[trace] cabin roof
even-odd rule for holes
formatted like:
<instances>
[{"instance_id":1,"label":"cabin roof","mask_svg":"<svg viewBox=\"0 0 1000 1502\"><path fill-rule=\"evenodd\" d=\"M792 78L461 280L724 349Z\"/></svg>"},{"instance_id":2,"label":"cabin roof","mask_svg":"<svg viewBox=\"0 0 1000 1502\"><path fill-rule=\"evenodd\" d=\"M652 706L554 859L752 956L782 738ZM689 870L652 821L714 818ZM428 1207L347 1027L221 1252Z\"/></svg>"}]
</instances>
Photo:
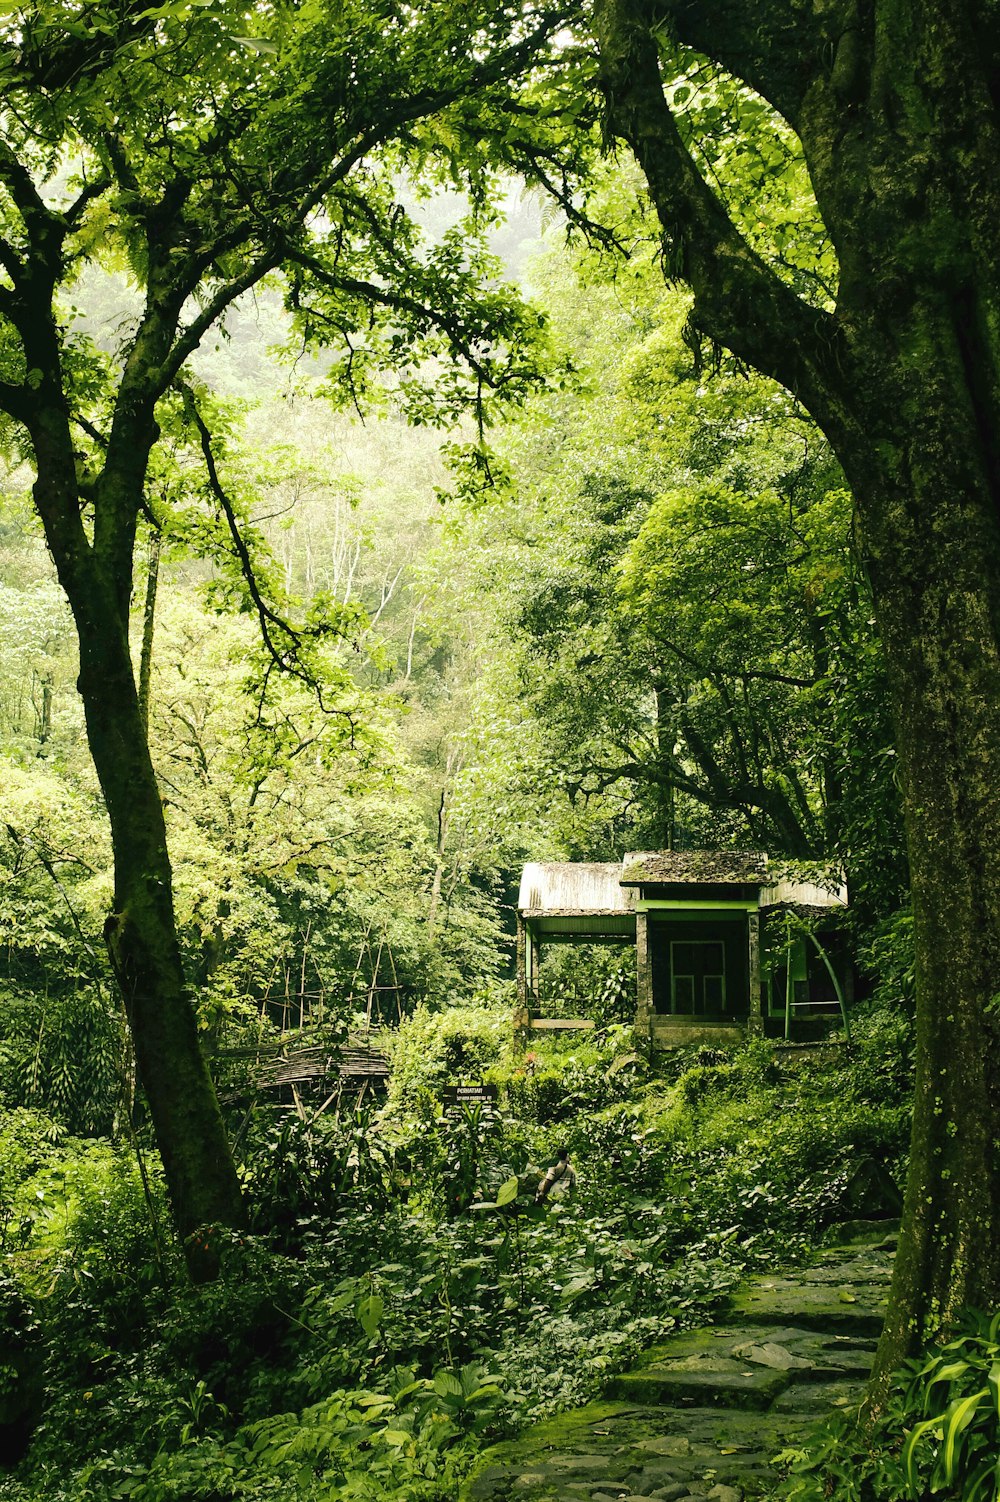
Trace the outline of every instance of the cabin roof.
<instances>
[{"instance_id":1,"label":"cabin roof","mask_svg":"<svg viewBox=\"0 0 1000 1502\"><path fill-rule=\"evenodd\" d=\"M781 861L771 864L766 853L755 851L691 850L628 852L622 862L531 862L523 868L518 899L519 913L554 932L623 934L633 926L638 888L664 886L708 887L737 886L757 888L760 910L793 909L806 916L848 906L848 893L843 870L834 864L813 863L805 865Z\"/></svg>"},{"instance_id":2,"label":"cabin roof","mask_svg":"<svg viewBox=\"0 0 1000 1502\"><path fill-rule=\"evenodd\" d=\"M622 868L619 863L550 862L546 863L529 863L524 867L521 879L518 906L522 913L551 913L605 915L630 913L634 911L634 894L621 885Z\"/></svg>"},{"instance_id":3,"label":"cabin roof","mask_svg":"<svg viewBox=\"0 0 1000 1502\"><path fill-rule=\"evenodd\" d=\"M760 851L690 850L673 851L633 852L625 855L620 877L623 886L670 885L752 885L762 887L767 883L768 856Z\"/></svg>"}]
</instances>

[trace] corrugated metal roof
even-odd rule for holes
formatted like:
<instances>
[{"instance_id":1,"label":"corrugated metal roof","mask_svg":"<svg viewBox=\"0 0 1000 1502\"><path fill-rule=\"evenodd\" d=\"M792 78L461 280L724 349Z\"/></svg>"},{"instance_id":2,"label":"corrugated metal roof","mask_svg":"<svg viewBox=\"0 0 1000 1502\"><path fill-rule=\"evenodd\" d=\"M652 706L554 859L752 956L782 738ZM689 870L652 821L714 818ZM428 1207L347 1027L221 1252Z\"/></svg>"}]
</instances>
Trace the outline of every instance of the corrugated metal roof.
<instances>
[{"instance_id":1,"label":"corrugated metal roof","mask_svg":"<svg viewBox=\"0 0 1000 1502\"><path fill-rule=\"evenodd\" d=\"M760 896L760 904L762 908L786 906L809 910L822 910L848 906L848 891L843 869L831 866L819 881L801 880L790 877L783 878L763 889Z\"/></svg>"},{"instance_id":2,"label":"corrugated metal roof","mask_svg":"<svg viewBox=\"0 0 1000 1502\"><path fill-rule=\"evenodd\" d=\"M632 886L662 884L720 885L726 884L763 885L767 879L768 856L762 852L721 850L693 850L689 851L637 852L626 854L620 879L623 884Z\"/></svg>"},{"instance_id":3,"label":"corrugated metal roof","mask_svg":"<svg viewBox=\"0 0 1000 1502\"><path fill-rule=\"evenodd\" d=\"M761 908L788 906L811 911L845 907L849 899L843 869L809 862L800 875L793 862L780 862L769 872L767 855L762 852L696 850L688 851L633 852L626 855L622 863L529 863L523 868L518 901L519 911L540 917L544 915L633 914L637 887L649 885L742 885L759 887Z\"/></svg>"},{"instance_id":4,"label":"corrugated metal roof","mask_svg":"<svg viewBox=\"0 0 1000 1502\"><path fill-rule=\"evenodd\" d=\"M518 902L521 912L603 913L630 912L634 909L634 894L621 886L621 866L617 863L529 863L523 869Z\"/></svg>"}]
</instances>

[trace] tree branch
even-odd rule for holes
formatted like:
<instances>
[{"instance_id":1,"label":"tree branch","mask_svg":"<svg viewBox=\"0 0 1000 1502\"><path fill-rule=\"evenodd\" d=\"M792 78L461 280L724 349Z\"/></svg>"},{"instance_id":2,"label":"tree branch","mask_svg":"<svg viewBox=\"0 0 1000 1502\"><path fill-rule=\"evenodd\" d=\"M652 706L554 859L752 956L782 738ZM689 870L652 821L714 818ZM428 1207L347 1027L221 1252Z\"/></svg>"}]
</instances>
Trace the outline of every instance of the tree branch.
<instances>
[{"instance_id":1,"label":"tree branch","mask_svg":"<svg viewBox=\"0 0 1000 1502\"><path fill-rule=\"evenodd\" d=\"M175 381L186 360L197 350L202 338L237 298L257 284L280 263L281 257L278 251L270 249L251 262L243 274L227 282L216 292L196 318L181 331L168 356L159 367L156 376L157 394L162 395ZM213 249L213 258L218 253Z\"/></svg>"},{"instance_id":2,"label":"tree branch","mask_svg":"<svg viewBox=\"0 0 1000 1502\"><path fill-rule=\"evenodd\" d=\"M17 422L26 425L31 411L31 393L26 386L0 381L0 408Z\"/></svg>"},{"instance_id":3,"label":"tree branch","mask_svg":"<svg viewBox=\"0 0 1000 1502\"><path fill-rule=\"evenodd\" d=\"M374 307L381 307L417 318L443 333L477 378L478 388L475 405L478 415L482 407L481 390L484 386L496 390L517 381L521 373L516 368L497 371L476 356L473 345L481 335L470 336L460 321L441 309L407 294L357 278L330 271L316 258L302 251L287 250L283 259L303 268L329 289L346 293Z\"/></svg>"},{"instance_id":4,"label":"tree branch","mask_svg":"<svg viewBox=\"0 0 1000 1502\"><path fill-rule=\"evenodd\" d=\"M93 200L98 197L111 186L111 179L106 175L102 174L85 182L77 197L65 212L64 217L71 229L77 228L86 209Z\"/></svg>"},{"instance_id":5,"label":"tree branch","mask_svg":"<svg viewBox=\"0 0 1000 1502\"><path fill-rule=\"evenodd\" d=\"M87 418L79 413L72 413L72 420L79 428L91 438L99 448L108 448L108 438Z\"/></svg>"},{"instance_id":6,"label":"tree branch","mask_svg":"<svg viewBox=\"0 0 1000 1502\"><path fill-rule=\"evenodd\" d=\"M275 668L296 678L313 692L323 713L339 715L354 724L348 711L327 705L324 700L322 684L299 660L299 648L306 637L318 633L297 630L267 603L260 589L250 552L241 530L235 509L219 477L212 442L212 435L198 408L195 393L186 383L178 381L176 385L182 395L186 412L196 427L205 464L210 488L225 518L241 572L256 611L264 646ZM286 637L287 644L283 649L277 638Z\"/></svg>"},{"instance_id":7,"label":"tree branch","mask_svg":"<svg viewBox=\"0 0 1000 1502\"><path fill-rule=\"evenodd\" d=\"M0 181L7 189L14 204L27 226L32 214L49 220L56 218L39 194L30 173L6 141L0 140Z\"/></svg>"},{"instance_id":8,"label":"tree branch","mask_svg":"<svg viewBox=\"0 0 1000 1502\"><path fill-rule=\"evenodd\" d=\"M817 68L821 39L810 7L790 5L787 0L654 0L649 8L650 26L664 30L682 44L719 62L727 72L748 84L794 125L806 90Z\"/></svg>"},{"instance_id":9,"label":"tree branch","mask_svg":"<svg viewBox=\"0 0 1000 1502\"><path fill-rule=\"evenodd\" d=\"M12 244L5 238L0 238L0 264L10 277L14 285L15 289L19 287L23 278L25 269L24 263ZM5 293L9 298L9 291L5 289Z\"/></svg>"},{"instance_id":10,"label":"tree branch","mask_svg":"<svg viewBox=\"0 0 1000 1502\"><path fill-rule=\"evenodd\" d=\"M666 272L687 282L696 296L690 326L785 386L800 398L828 433L854 429L841 395L846 352L837 318L800 300L751 248L702 176L682 139L662 88L652 0L597 0L595 12L609 125L612 133L628 143L642 168L663 229Z\"/></svg>"}]
</instances>

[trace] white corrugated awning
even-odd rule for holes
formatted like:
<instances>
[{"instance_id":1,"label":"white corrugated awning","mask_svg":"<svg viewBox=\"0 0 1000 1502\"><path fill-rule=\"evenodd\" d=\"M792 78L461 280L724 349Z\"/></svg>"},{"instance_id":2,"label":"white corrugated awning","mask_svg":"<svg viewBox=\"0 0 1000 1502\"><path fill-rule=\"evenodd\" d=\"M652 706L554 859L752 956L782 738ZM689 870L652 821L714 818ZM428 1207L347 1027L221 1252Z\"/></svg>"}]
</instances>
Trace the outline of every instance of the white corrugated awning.
<instances>
[{"instance_id":1,"label":"white corrugated awning","mask_svg":"<svg viewBox=\"0 0 1000 1502\"><path fill-rule=\"evenodd\" d=\"M559 914L569 916L628 914L634 912L634 894L621 886L621 865L617 863L594 863L560 862L556 863L529 863L523 868L518 901L519 910L526 915Z\"/></svg>"},{"instance_id":2,"label":"white corrugated awning","mask_svg":"<svg viewBox=\"0 0 1000 1502\"><path fill-rule=\"evenodd\" d=\"M848 904L848 891L844 873L840 868L830 867L820 880L800 880L793 877L785 877L762 889L760 896L760 905L762 909L778 907L791 907L815 910L845 908Z\"/></svg>"},{"instance_id":3,"label":"white corrugated awning","mask_svg":"<svg viewBox=\"0 0 1000 1502\"><path fill-rule=\"evenodd\" d=\"M522 917L534 933L549 940L579 938L633 940L635 932L635 893L621 886L621 866L617 863L529 863L523 870L520 886L518 908Z\"/></svg>"}]
</instances>

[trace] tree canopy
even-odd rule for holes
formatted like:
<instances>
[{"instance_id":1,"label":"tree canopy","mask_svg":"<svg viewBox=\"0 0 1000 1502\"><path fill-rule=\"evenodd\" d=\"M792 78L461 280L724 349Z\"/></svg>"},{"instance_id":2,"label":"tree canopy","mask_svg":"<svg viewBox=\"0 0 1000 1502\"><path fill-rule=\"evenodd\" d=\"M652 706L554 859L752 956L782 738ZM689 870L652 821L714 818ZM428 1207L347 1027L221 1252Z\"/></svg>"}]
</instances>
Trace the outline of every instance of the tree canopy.
<instances>
[{"instance_id":1,"label":"tree canopy","mask_svg":"<svg viewBox=\"0 0 1000 1502\"><path fill-rule=\"evenodd\" d=\"M992 1232L1000 1202L1000 1171L988 1121L1000 1053L991 999L996 990L1000 903L996 889L998 723L996 423L997 177L996 23L993 7L963 0L940 5L835 4L812 11L779 4L599 0L594 13L609 130L634 150L661 223L666 268L693 288L692 332L728 349L796 394L829 438L854 495L860 548L889 669L914 898L919 1018L918 1085L904 1239L881 1360L884 1371L951 1310L991 1298L1000 1285ZM746 213L786 152L798 159L797 182L814 193L813 227L790 258L784 216ZM704 85L709 100L700 120L687 106Z\"/></svg>"},{"instance_id":2,"label":"tree canopy","mask_svg":"<svg viewBox=\"0 0 1000 1502\"><path fill-rule=\"evenodd\" d=\"M215 598L255 619L262 639L251 673L261 715L246 737L273 781L317 736L294 695L309 689L329 740L359 742L364 697L340 655L367 631L357 596L325 590L297 599L253 515L259 492L233 453L231 416L197 368L198 348L255 294L280 296L300 352L321 351L327 396L357 409L389 400L414 424L468 424L458 460L469 492L496 476L485 435L499 404L518 405L553 363L542 313L504 283L486 242L508 169L555 200L572 230L617 253L648 234L646 216L620 196L605 214L589 180L598 127L632 151L657 218L662 272L692 289L683 338L699 358L723 348L789 393L732 403L752 425L771 401L793 425L802 407L826 438L802 473L747 445L748 471L723 476L691 447L627 477L573 473L562 492L588 519L565 559L549 558L545 612L521 600L525 657L574 675L574 693L550 696L566 748L587 727L586 755L571 777L647 784L649 827L670 828L678 794L804 851L841 848L864 823L853 719L881 725L881 683L888 684L912 879L918 1003L918 1079L905 1230L881 1363L886 1370L924 1334L1000 1290L1000 1171L991 1119L1000 1053L994 998L1000 988L1000 688L997 319L997 31L994 7L978 0L789 8L779 0L595 0L593 6L311 3L290 9L179 0L158 7L36 4L5 11L0 169L0 399L7 452L33 465L33 500L80 639L79 686L114 847L114 896L104 935L127 1009L180 1229L241 1220L240 1190L198 1043L178 929L162 799L148 744L148 676L134 670L129 640L137 541L146 531L213 561ZM206 747L177 695L174 733L158 753L201 774L185 794L194 827L220 823L206 796ZM461 756L453 743L441 753L431 891L441 898L454 828ZM128 281L115 338L96 339L73 301L87 273ZM421 229L420 204L443 187L465 195L457 222L431 238ZM830 742L819 711L832 687L843 687L843 729ZM656 421L705 426L668 396ZM51 735L42 665L37 723ZM854 500L848 529L841 474ZM867 825L871 845L892 821Z\"/></svg>"},{"instance_id":3,"label":"tree canopy","mask_svg":"<svg viewBox=\"0 0 1000 1502\"><path fill-rule=\"evenodd\" d=\"M350 632L357 616L322 597L293 622L276 592L276 578L254 566L255 537L221 467L218 418L185 365L235 302L279 270L301 339L333 350L327 375L331 391L360 403L386 367L411 418L446 422L467 409L482 428L491 390L514 399L537 379L539 317L499 284L481 241L491 202L492 151L459 149L461 122L472 107L508 115L529 83L533 59L560 19L554 11L463 4L419 10L341 5L287 10L182 5L145 9L25 7L4 20L4 130L0 151L3 362L0 403L35 470L34 500L80 639L80 684L92 751L111 822L117 887L106 936L130 1012L137 1052L183 1233L208 1220L239 1220L238 1187L196 1038L178 946L163 818L127 642L137 531L142 514L156 522L157 443L171 429L204 460L209 518L195 525L195 539L231 558L273 664L305 679L322 698L325 645ZM84 266L94 261L128 270L136 291L115 348L105 351L78 328L71 295ZM398 194L405 180L418 192L447 181L469 188L468 219L428 247ZM537 111L526 94L522 114L526 141ZM551 155L540 130L539 162Z\"/></svg>"}]
</instances>

